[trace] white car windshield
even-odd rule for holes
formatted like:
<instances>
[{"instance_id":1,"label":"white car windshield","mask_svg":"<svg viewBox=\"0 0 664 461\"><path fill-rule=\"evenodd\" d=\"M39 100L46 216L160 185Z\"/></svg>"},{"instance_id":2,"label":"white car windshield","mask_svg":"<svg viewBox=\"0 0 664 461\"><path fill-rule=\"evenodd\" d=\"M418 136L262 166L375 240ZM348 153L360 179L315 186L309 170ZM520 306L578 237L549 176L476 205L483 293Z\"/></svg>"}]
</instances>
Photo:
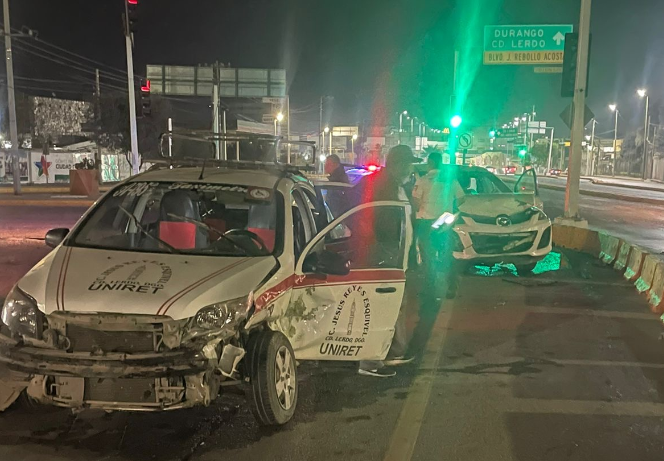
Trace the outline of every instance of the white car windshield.
<instances>
[{"instance_id":1,"label":"white car windshield","mask_svg":"<svg viewBox=\"0 0 664 461\"><path fill-rule=\"evenodd\" d=\"M144 182L133 182L123 185L110 192L91 212L69 241L68 245L116 250L141 251L226 256L263 256L274 252L281 247L282 233L277 230L278 207L283 205L273 189L210 183Z\"/></svg>"}]
</instances>

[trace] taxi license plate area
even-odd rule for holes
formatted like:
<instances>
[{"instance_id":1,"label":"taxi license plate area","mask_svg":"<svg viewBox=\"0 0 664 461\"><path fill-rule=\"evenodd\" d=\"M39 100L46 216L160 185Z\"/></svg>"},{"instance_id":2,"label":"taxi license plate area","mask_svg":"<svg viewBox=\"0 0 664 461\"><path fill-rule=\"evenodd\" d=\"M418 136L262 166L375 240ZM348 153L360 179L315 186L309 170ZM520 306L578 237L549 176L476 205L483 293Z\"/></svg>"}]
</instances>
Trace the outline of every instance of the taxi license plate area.
<instances>
[{"instance_id":1,"label":"taxi license plate area","mask_svg":"<svg viewBox=\"0 0 664 461\"><path fill-rule=\"evenodd\" d=\"M117 352L120 353L136 353L155 352L157 348L157 337L158 333L150 331L107 331L88 328L77 325L67 324L67 335L71 342L70 351L74 352L105 353Z\"/></svg>"}]
</instances>

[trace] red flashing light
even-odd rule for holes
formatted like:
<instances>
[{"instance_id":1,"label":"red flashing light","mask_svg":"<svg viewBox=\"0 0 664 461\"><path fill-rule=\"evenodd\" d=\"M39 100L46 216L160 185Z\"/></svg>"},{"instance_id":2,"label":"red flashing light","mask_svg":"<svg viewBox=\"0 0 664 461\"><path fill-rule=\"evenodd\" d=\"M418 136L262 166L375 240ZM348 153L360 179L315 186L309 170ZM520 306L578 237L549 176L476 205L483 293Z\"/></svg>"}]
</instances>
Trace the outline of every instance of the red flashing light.
<instances>
[{"instance_id":1,"label":"red flashing light","mask_svg":"<svg viewBox=\"0 0 664 461\"><path fill-rule=\"evenodd\" d=\"M136 5L138 4L138 0L127 0L127 3L131 5Z\"/></svg>"},{"instance_id":2,"label":"red flashing light","mask_svg":"<svg viewBox=\"0 0 664 461\"><path fill-rule=\"evenodd\" d=\"M142 85L141 86L141 91L144 92L149 93L151 89L151 87L150 80L144 80Z\"/></svg>"},{"instance_id":3,"label":"red flashing light","mask_svg":"<svg viewBox=\"0 0 664 461\"><path fill-rule=\"evenodd\" d=\"M368 165L367 168L368 171L373 172L377 171L380 168L376 165L370 164L372 165Z\"/></svg>"}]
</instances>

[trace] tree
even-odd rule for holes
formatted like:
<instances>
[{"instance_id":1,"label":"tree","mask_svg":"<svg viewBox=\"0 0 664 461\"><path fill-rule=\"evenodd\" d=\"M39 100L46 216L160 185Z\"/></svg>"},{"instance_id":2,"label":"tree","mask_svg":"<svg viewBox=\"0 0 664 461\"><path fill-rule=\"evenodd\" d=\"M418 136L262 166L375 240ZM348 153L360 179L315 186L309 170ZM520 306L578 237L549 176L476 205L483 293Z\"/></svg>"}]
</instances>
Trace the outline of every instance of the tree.
<instances>
[{"instance_id":1,"label":"tree","mask_svg":"<svg viewBox=\"0 0 664 461\"><path fill-rule=\"evenodd\" d=\"M97 138L97 143L110 150L126 154L131 150L130 142L128 100L126 95L109 93L100 97L100 129ZM167 121L172 112L172 108L169 101L153 94L151 101L151 116L137 118L137 131L139 152L144 160L159 157L159 135L167 130Z\"/></svg>"},{"instance_id":2,"label":"tree","mask_svg":"<svg viewBox=\"0 0 664 461\"><path fill-rule=\"evenodd\" d=\"M548 161L549 149L549 142L546 140L538 140L533 146L531 150L531 156L532 162L538 165L542 165L546 166Z\"/></svg>"}]
</instances>

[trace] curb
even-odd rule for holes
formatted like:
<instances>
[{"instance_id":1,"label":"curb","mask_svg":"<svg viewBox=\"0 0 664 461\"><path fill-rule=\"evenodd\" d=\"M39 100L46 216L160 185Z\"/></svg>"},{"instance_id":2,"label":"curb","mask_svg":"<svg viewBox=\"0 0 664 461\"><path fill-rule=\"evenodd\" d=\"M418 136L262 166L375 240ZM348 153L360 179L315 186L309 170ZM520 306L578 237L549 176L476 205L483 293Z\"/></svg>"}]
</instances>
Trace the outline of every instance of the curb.
<instances>
[{"instance_id":1,"label":"curb","mask_svg":"<svg viewBox=\"0 0 664 461\"><path fill-rule=\"evenodd\" d=\"M642 197L630 196L598 191L592 191L580 189L579 194L584 195L622 201L638 203L646 203L648 204L664 206L664 191L658 189L655 191L663 192L663 199L657 199L646 197ZM561 186L538 183L538 188L566 192L566 186ZM612 184L599 184L597 185L611 186L615 186ZM507 178L506 182L516 182L516 180L512 181ZM636 189L632 188L630 189L634 190Z\"/></svg>"},{"instance_id":2,"label":"curb","mask_svg":"<svg viewBox=\"0 0 664 461\"><path fill-rule=\"evenodd\" d=\"M600 179L600 180L593 179L591 182L593 184L605 186L624 188L628 189L637 190L649 191L660 192L664 193L664 189L660 187L660 188L645 186L631 185L609 182L604 181Z\"/></svg>"},{"instance_id":3,"label":"curb","mask_svg":"<svg viewBox=\"0 0 664 461\"><path fill-rule=\"evenodd\" d=\"M629 243L619 238L601 231L553 223L553 244L557 246L594 255L607 265L612 265L614 269L622 273L624 278L633 283L636 290L646 296L652 312L659 315L664 314L664 260L640 247Z\"/></svg>"},{"instance_id":4,"label":"curb","mask_svg":"<svg viewBox=\"0 0 664 461\"><path fill-rule=\"evenodd\" d=\"M10 199L6 200L0 199L0 206L40 206L63 207L83 207L88 208L94 204L94 200L74 200L42 199Z\"/></svg>"}]
</instances>

